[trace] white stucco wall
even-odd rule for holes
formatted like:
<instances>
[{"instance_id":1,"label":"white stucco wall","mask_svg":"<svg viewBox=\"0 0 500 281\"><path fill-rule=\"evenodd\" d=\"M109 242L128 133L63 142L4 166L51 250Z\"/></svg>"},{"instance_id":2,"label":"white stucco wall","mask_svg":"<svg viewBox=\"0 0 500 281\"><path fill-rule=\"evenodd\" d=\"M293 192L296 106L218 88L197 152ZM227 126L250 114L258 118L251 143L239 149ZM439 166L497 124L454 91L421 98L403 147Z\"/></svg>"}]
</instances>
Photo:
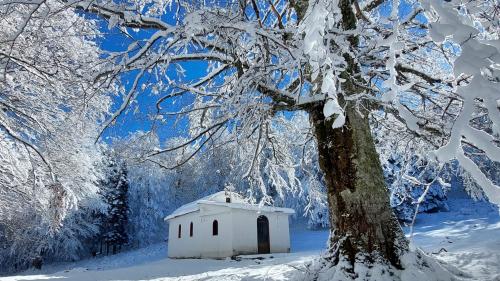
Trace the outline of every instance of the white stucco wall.
<instances>
[{"instance_id":1,"label":"white stucco wall","mask_svg":"<svg viewBox=\"0 0 500 281\"><path fill-rule=\"evenodd\" d=\"M279 213L272 213L269 218L271 252L276 253L283 253L290 252L290 246L289 223L289 217L287 214Z\"/></svg>"},{"instance_id":2,"label":"white stucco wall","mask_svg":"<svg viewBox=\"0 0 500 281\"><path fill-rule=\"evenodd\" d=\"M169 223L168 256L178 258L186 258L190 257L201 258L205 257L220 258L232 255L232 221L231 214L227 212L227 208L216 206L202 206L199 212L195 212L187 214L171 219ZM218 236L212 236L212 226L215 219L218 221ZM193 237L189 236L190 222L193 222ZM181 238L178 238L178 225L181 224L182 233Z\"/></svg>"},{"instance_id":3,"label":"white stucco wall","mask_svg":"<svg viewBox=\"0 0 500 281\"><path fill-rule=\"evenodd\" d=\"M196 234L199 223L199 219L198 212L187 214L186 215L175 218L169 221L168 255L170 257L199 257L199 254L197 250L199 246L198 240L193 238L197 236L189 237L189 226L191 221L193 222L193 226L194 234ZM178 238L178 227L179 223L181 226L181 238Z\"/></svg>"},{"instance_id":4,"label":"white stucco wall","mask_svg":"<svg viewBox=\"0 0 500 281\"><path fill-rule=\"evenodd\" d=\"M271 253L278 253L289 252L290 250L289 223L287 214L279 213L272 213L264 212L258 213L254 211L237 209L232 209L233 219L233 254L237 255L242 254L254 254L258 252L257 237L257 218L261 215L267 216L269 223L270 247Z\"/></svg>"},{"instance_id":5,"label":"white stucco wall","mask_svg":"<svg viewBox=\"0 0 500 281\"><path fill-rule=\"evenodd\" d=\"M257 243L257 217L264 214L269 220L270 250L272 253L289 252L290 248L289 226L288 215L283 213L267 212L257 213L256 211L240 209L230 208L224 206L210 205L201 205L199 211L183 215L169 220L168 256L174 258L221 258L243 254L254 254L258 252ZM212 224L215 218L218 222L218 236L212 236ZM191 221L193 224L193 237L189 237L189 229ZM178 238L178 226L180 223L182 227L182 233L181 238Z\"/></svg>"},{"instance_id":6,"label":"white stucco wall","mask_svg":"<svg viewBox=\"0 0 500 281\"><path fill-rule=\"evenodd\" d=\"M213 257L218 258L227 257L232 255L232 242L233 238L232 227L232 219L230 213L227 212L227 208L220 206L202 206L199 213L201 223L199 236L197 237L200 247L197 251L201 252L201 257ZM214 219L218 221L218 236L212 236L212 227Z\"/></svg>"},{"instance_id":7,"label":"white stucco wall","mask_svg":"<svg viewBox=\"0 0 500 281\"><path fill-rule=\"evenodd\" d=\"M251 212L243 210L233 209L232 212L233 228L232 230L234 234L233 247L233 255L244 254L252 254L257 253L257 231L256 216L255 212ZM253 223L255 220L255 224Z\"/></svg>"}]
</instances>

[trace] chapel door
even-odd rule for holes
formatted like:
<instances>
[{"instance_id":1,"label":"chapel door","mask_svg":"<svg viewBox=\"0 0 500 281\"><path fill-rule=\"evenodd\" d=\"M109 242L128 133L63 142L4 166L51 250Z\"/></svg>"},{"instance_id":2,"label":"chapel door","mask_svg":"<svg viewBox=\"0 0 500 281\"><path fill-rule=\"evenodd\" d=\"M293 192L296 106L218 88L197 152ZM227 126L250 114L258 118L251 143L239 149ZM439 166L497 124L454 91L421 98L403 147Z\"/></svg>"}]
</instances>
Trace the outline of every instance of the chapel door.
<instances>
[{"instance_id":1,"label":"chapel door","mask_svg":"<svg viewBox=\"0 0 500 281\"><path fill-rule=\"evenodd\" d=\"M267 217L262 215L258 217L257 222L258 247L258 253L261 254L266 254L270 253L270 245L269 226L269 222L267 218Z\"/></svg>"}]
</instances>

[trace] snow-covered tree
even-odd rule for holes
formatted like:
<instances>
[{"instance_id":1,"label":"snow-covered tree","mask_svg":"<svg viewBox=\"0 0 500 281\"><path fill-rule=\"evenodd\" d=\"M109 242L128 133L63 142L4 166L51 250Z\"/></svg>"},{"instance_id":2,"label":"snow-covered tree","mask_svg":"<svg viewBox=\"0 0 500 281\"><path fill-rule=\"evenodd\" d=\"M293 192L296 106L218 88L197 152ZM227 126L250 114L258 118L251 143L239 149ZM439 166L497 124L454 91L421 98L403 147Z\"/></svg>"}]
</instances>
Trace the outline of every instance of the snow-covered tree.
<instances>
[{"instance_id":1,"label":"snow-covered tree","mask_svg":"<svg viewBox=\"0 0 500 281\"><path fill-rule=\"evenodd\" d=\"M407 162L402 159L402 156L393 152L387 162L382 162L386 180L390 193L391 204L399 220L408 223L412 223L415 217L417 212L435 212L448 210L446 193L450 187L448 183L450 179L446 182L443 181L439 182L433 180L438 177L445 178L442 174L436 174L438 168L432 165L429 167L424 159L419 159L415 156L411 157ZM424 193L425 194L419 204L417 203ZM429 187L426 186L430 183Z\"/></svg>"},{"instance_id":2,"label":"snow-covered tree","mask_svg":"<svg viewBox=\"0 0 500 281\"><path fill-rule=\"evenodd\" d=\"M110 100L104 93L110 89L96 87L93 74L101 68L102 55L96 43L100 33L95 21L87 19L58 1L49 0L35 3L22 3L7 1L0 1L0 206L0 271L26 268L33 259L56 260L72 260L88 254L87 241L99 232L90 213L100 210L103 205L97 194L100 175L98 164L101 160L100 148L94 145L99 125L108 111Z\"/></svg>"},{"instance_id":3,"label":"snow-covered tree","mask_svg":"<svg viewBox=\"0 0 500 281\"><path fill-rule=\"evenodd\" d=\"M45 185L54 187L62 185L66 192L65 205L70 206L79 198L97 190L95 183L97 178L87 178L99 153L93 145L98 124L107 114L110 101L99 88L94 85L94 73L98 72L102 62L101 53L95 41L99 35L96 23L81 16L72 10L65 9L63 4L57 1L44 1L31 6L32 3L18 4L2 1L0 5L0 97L0 130L3 138L15 142L19 149L24 149L30 156L25 163L34 166L45 165Z\"/></svg>"},{"instance_id":4,"label":"snow-covered tree","mask_svg":"<svg viewBox=\"0 0 500 281\"><path fill-rule=\"evenodd\" d=\"M127 175L127 169L124 163L111 153L110 156L108 152L107 166L105 169L104 179L100 182L101 186L101 194L108 207L106 212L102 218L102 241L106 246L106 250L107 255L110 251L114 254L121 250L122 246L128 242L127 228L128 220L128 193L129 185Z\"/></svg>"},{"instance_id":5,"label":"snow-covered tree","mask_svg":"<svg viewBox=\"0 0 500 281\"><path fill-rule=\"evenodd\" d=\"M274 189L293 187L294 178L280 172L289 165L288 159L280 156L271 120L283 112L304 111L308 113L318 151L318 161L326 183L332 231L329 253L327 274L330 279L364 279L375 273L386 279L398 278L397 270L426 263L420 253L408 259L409 245L391 209L379 158L375 149L368 116L399 130L405 130L426 143L440 164L455 159L481 186L492 201L500 202L499 190L468 155L463 145L471 145L484 152L493 161L500 161L498 146L498 66L499 62L498 21L484 14L498 10L498 1L480 1L479 5L452 0L392 1L322 0L258 1L254 0L170 1L143 0L116 3L111 1L82 1L68 2L81 11L96 14L110 23L107 27L122 31L132 41L128 46L109 54L110 63L96 77L96 82L105 85L120 79L131 79L122 105L104 125L107 129L133 104L137 96L151 94L157 104L152 114L156 129L174 116L178 122L189 122L190 130L187 141L166 143L144 155L145 161L155 162L169 169L185 164L197 154L229 142L237 143L247 150L251 147L253 152L244 175L256 184L274 176ZM492 124L492 131L481 130L469 123L482 110ZM285 165L265 166L266 173L257 172L270 156ZM36 8L39 2L22 2L21 7ZM182 150L172 159L160 155ZM388 267L383 269L365 263L380 263ZM264 203L269 200L266 190L262 190ZM424 184L427 190L437 178ZM199 68L207 70L198 76Z\"/></svg>"},{"instance_id":6,"label":"snow-covered tree","mask_svg":"<svg viewBox=\"0 0 500 281\"><path fill-rule=\"evenodd\" d=\"M493 160L498 160L498 149L495 144L498 112L494 74L497 68L498 49L490 38L483 38L470 16L481 15L481 11L463 12L462 7L439 1L408 2L400 1L384 1L320 0L316 1L212 1L208 4L188 1L142 2L127 7L106 2L80 2L79 7L109 19L110 26L148 30L149 37L114 55L117 63L100 76L106 80L114 78L117 72L135 73L127 99L106 125L116 120L139 92L149 88L158 95L156 118L189 115L191 129L190 140L182 144L158 149L146 157L153 160L158 155L191 146L193 152L177 162L174 167L187 162L197 152L213 146L225 132L231 132L235 143L251 138L257 139L248 175L259 168L259 158L269 155L265 147L273 143L269 122L277 112L303 110L309 114L319 153L319 164L325 176L330 212L330 223L333 229L330 246L331 263L341 265L334 278L357 278L357 263L370 260L384 263L394 270L405 268L401 258L410 249L390 207L381 166L374 144L367 115L378 114L382 121L389 115L405 129L437 148L436 157L443 162L455 159L477 179L493 201L497 199L496 190L487 178L463 152L462 142L464 138L488 153ZM487 108L489 118L494 124L493 134L475 129L468 124L477 106ZM206 76L185 80L186 64L194 60L207 67ZM161 19L166 4L175 5L177 21L173 24ZM170 111L168 105L187 97L191 102L180 110ZM429 20L424 17L424 9L430 14L437 13L441 22L428 25ZM496 5L495 1L484 1L484 5ZM142 82L153 76L151 84ZM169 71L176 72L172 78ZM454 66L455 74L449 71Z\"/></svg>"},{"instance_id":7,"label":"snow-covered tree","mask_svg":"<svg viewBox=\"0 0 500 281\"><path fill-rule=\"evenodd\" d=\"M128 206L129 210L127 231L130 243L134 247L140 247L164 240L167 232L167 224L162 219L182 205L219 190L217 185L211 185L217 173L214 173L215 166L209 167L204 167L197 161L193 161L174 170L166 170L154 162L144 160L144 153L150 152L152 148L159 144L159 138L154 134L138 132L124 139L114 140L113 146L117 154L126 164L129 183L128 194ZM204 177L200 175L204 172L210 176ZM170 142L180 141L175 139Z\"/></svg>"}]
</instances>

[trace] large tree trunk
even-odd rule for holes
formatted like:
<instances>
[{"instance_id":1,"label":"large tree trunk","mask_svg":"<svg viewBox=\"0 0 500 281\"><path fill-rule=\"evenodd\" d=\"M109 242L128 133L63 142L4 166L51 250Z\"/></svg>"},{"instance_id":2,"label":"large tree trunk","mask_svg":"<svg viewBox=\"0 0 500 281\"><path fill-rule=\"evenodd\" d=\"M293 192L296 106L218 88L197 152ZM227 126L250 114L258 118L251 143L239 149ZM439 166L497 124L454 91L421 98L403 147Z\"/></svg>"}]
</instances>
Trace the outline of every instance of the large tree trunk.
<instances>
[{"instance_id":1,"label":"large tree trunk","mask_svg":"<svg viewBox=\"0 0 500 281\"><path fill-rule=\"evenodd\" d=\"M310 110L310 119L315 131L318 146L320 167L324 173L327 187L332 232L330 245L335 265L341 257L346 258L353 266L357 258L371 259L382 258L397 268L401 268L400 257L402 253L408 249L408 243L390 206L388 193L385 184L379 157L376 151L371 133L367 116L363 117L357 112L352 104L347 104L346 111L346 121L344 127L332 129L332 119L325 119L323 112L323 106L318 106Z\"/></svg>"},{"instance_id":2,"label":"large tree trunk","mask_svg":"<svg viewBox=\"0 0 500 281\"><path fill-rule=\"evenodd\" d=\"M323 111L323 103L308 110L317 141L320 167L324 173L327 186L331 229L330 251L333 264L337 264L341 258L346 259L352 266L351 271L358 259L366 263L370 261L378 262L382 259L396 268L403 268L399 257L408 250L408 242L390 206L388 193L383 176L383 172L371 133L367 113L363 117L358 113L353 102L345 103L342 97L363 92L352 81L353 77L359 77L360 69L355 59L349 54L343 54L348 67L341 76L345 80L342 84L343 93L338 96L340 105L345 108L346 119L344 127L336 129L332 128L333 119L325 119ZM357 21L353 8L354 0L339 0L338 4L342 17L341 28L345 30L356 30ZM290 2L296 11L299 22L305 17L308 4L312 0L295 0ZM353 35L347 39L353 48L357 48L359 43L357 36Z\"/></svg>"}]
</instances>

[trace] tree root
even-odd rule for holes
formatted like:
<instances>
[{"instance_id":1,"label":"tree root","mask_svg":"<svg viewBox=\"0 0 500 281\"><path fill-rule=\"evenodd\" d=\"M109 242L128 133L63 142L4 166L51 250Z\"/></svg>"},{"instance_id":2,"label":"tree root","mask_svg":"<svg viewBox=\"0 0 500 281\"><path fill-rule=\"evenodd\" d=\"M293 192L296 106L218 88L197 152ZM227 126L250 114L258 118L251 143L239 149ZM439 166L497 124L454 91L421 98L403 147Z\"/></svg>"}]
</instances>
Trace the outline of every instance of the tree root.
<instances>
[{"instance_id":1,"label":"tree root","mask_svg":"<svg viewBox=\"0 0 500 281\"><path fill-rule=\"evenodd\" d=\"M373 253L365 256L358 255L354 265L349 261L349 257L342 256L338 256L333 259L331 255L326 255L319 258L309 265L308 270L298 273L301 275L297 280L332 281L348 281L352 280L375 281L449 281L472 280L471 276L449 264L447 264L426 253L419 249L405 252L401 257L400 256L403 269L398 269Z\"/></svg>"}]
</instances>

